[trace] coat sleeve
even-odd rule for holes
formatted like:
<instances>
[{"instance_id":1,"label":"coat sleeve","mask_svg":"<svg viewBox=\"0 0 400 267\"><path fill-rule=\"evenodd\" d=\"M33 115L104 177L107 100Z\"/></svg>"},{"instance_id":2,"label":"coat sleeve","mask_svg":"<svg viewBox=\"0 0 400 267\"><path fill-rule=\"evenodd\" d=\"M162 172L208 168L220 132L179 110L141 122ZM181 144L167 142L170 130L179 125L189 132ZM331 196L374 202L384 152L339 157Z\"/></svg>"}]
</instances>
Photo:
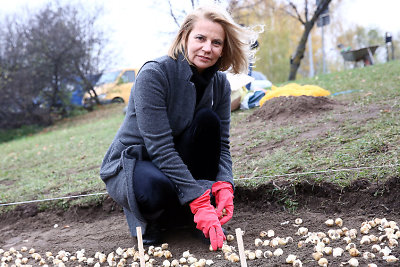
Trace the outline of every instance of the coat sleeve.
<instances>
[{"instance_id":1,"label":"coat sleeve","mask_svg":"<svg viewBox=\"0 0 400 267\"><path fill-rule=\"evenodd\" d=\"M167 113L167 103L169 86L169 82L165 73L157 62L149 62L143 66L135 82L133 93L135 107L138 126L140 133L143 138L148 153L153 163L174 183L179 199L182 204L189 202L203 194L205 190L193 177L188 169L175 149L173 139L172 132Z\"/></svg>"},{"instance_id":2,"label":"coat sleeve","mask_svg":"<svg viewBox=\"0 0 400 267\"><path fill-rule=\"evenodd\" d=\"M219 181L225 181L231 183L234 187L232 168L232 161L230 151L230 140L229 142L230 134L230 122L231 110L230 106L231 102L231 92L230 85L225 75L221 73L219 83L218 90L221 90L221 97L215 109L216 112L220 118L221 122L221 154L219 166L219 171L216 180Z\"/></svg>"}]
</instances>

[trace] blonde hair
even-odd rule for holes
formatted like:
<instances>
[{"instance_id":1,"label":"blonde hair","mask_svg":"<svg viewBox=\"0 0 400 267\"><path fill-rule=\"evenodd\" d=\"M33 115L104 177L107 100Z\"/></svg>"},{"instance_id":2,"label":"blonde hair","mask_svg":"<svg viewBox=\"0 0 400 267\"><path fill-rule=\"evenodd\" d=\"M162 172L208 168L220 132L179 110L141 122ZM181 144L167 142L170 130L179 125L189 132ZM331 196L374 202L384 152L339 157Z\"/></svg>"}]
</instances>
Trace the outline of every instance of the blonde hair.
<instances>
[{"instance_id":1,"label":"blonde hair","mask_svg":"<svg viewBox=\"0 0 400 267\"><path fill-rule=\"evenodd\" d=\"M247 73L248 69L249 61L252 57L253 51L251 51L250 46L256 39L256 34L252 31L235 23L230 15L226 11L215 5L209 6L199 7L189 14L186 17L167 54L174 59L178 59L178 54L182 53L186 59L190 63L188 59L185 45L186 45L189 35L197 21L201 19L207 19L213 22L220 24L224 30L225 34L225 39L221 58L219 60L219 70L224 71L228 70L236 74L241 73Z\"/></svg>"}]
</instances>

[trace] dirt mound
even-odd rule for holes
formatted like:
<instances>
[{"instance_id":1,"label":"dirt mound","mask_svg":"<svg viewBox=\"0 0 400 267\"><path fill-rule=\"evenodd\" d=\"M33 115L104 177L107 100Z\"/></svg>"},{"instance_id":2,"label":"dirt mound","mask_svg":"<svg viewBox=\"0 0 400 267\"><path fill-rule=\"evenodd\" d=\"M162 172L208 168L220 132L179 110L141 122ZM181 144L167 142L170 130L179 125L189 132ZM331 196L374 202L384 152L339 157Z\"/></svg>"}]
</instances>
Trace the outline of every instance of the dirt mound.
<instances>
[{"instance_id":1,"label":"dirt mound","mask_svg":"<svg viewBox=\"0 0 400 267\"><path fill-rule=\"evenodd\" d=\"M296 119L323 111L332 110L335 106L340 104L338 102L332 99L325 97L303 96L289 96L287 97L283 96L279 97L273 98L267 101L263 106L256 110L253 114L249 116L249 120L251 121L259 119L264 120L281 120Z\"/></svg>"}]
</instances>

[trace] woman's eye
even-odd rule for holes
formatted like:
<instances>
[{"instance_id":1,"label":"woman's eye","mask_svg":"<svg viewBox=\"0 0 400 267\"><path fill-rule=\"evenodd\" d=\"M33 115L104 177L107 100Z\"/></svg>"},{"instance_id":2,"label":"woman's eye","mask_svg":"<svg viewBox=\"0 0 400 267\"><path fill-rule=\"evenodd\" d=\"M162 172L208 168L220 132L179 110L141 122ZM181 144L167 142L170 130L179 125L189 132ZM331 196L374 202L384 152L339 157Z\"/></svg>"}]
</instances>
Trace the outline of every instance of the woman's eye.
<instances>
[{"instance_id":1,"label":"woman's eye","mask_svg":"<svg viewBox=\"0 0 400 267\"><path fill-rule=\"evenodd\" d=\"M219 41L214 41L214 43L213 41L214 45L215 45L219 46L223 44Z\"/></svg>"},{"instance_id":2,"label":"woman's eye","mask_svg":"<svg viewBox=\"0 0 400 267\"><path fill-rule=\"evenodd\" d=\"M200 40L204 40L204 37L202 36L197 36L196 39Z\"/></svg>"}]
</instances>

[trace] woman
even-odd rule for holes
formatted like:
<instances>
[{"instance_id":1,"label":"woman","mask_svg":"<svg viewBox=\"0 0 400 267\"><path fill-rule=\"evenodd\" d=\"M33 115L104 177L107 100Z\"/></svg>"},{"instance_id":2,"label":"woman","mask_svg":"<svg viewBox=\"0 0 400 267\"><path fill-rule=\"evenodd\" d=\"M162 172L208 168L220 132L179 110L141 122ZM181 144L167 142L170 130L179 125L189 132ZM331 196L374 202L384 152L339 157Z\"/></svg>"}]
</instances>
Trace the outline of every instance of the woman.
<instances>
[{"instance_id":1,"label":"woman","mask_svg":"<svg viewBox=\"0 0 400 267\"><path fill-rule=\"evenodd\" d=\"M195 10L187 16L169 51L168 55L145 63L139 72L129 100L126 116L103 160L100 173L110 196L123 207L132 236L136 236L136 226L142 227L144 244L152 244L160 242L160 228L176 226L190 218L210 241L214 250L221 248L225 237L221 226L231 219L233 214L233 185L232 164L229 148L230 98L230 87L225 75L219 71L230 70L235 73L247 72L249 46L248 31L234 23L228 14L215 7L203 7ZM211 195L215 199L216 209L211 203Z\"/></svg>"}]
</instances>

